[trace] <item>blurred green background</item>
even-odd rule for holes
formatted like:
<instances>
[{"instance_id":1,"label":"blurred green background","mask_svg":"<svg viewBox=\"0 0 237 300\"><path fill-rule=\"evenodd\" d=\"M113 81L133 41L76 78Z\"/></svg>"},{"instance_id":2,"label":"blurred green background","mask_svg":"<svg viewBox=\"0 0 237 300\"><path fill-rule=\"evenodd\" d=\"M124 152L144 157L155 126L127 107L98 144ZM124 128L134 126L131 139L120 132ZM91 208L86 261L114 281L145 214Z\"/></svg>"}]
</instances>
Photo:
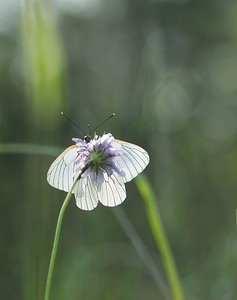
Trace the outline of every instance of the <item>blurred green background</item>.
<instances>
[{"instance_id":1,"label":"blurred green background","mask_svg":"<svg viewBox=\"0 0 237 300\"><path fill-rule=\"evenodd\" d=\"M237 244L236 235L237 179L237 2L216 0L66 0L44 1L0 1L0 152L0 220L1 224L0 269L0 299L14 299L39 300L43 298L47 270L58 212L66 194L50 187L45 180L49 166L60 150L72 144L71 138L82 135L59 114L63 111L84 128L90 123L92 128L115 111L117 116L100 128L99 133L110 132L117 138L135 143L143 147L149 152L151 160L146 172L154 188L164 224L178 268L186 300L237 300ZM53 282L52 299L139 299L164 299L159 288L146 268L110 208L100 206L90 213L78 210L73 199L70 204L64 220ZM128 196L122 207L147 247L163 277L165 273L149 227L143 203L134 182L126 184ZM47 155L33 154L13 154L3 148L3 143L27 143L26 148L35 145L60 147ZM13 150L20 151L20 146L15 145Z\"/></svg>"}]
</instances>

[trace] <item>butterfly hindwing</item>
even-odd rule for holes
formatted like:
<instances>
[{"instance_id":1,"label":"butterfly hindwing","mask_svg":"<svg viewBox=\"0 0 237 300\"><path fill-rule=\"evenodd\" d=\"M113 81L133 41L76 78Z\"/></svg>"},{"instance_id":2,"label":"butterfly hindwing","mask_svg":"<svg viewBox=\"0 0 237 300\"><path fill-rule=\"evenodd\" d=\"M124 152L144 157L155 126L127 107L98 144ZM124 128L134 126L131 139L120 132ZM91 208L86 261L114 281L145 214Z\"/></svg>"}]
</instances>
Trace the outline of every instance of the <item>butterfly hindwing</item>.
<instances>
[{"instance_id":1,"label":"butterfly hindwing","mask_svg":"<svg viewBox=\"0 0 237 300\"><path fill-rule=\"evenodd\" d=\"M107 206L112 207L116 206L120 204L125 200L126 196L126 191L123 178L116 173L113 173L110 177L105 171L104 176L104 183L99 186L98 187L98 192L99 200L103 205Z\"/></svg>"},{"instance_id":2,"label":"butterfly hindwing","mask_svg":"<svg viewBox=\"0 0 237 300\"><path fill-rule=\"evenodd\" d=\"M92 183L91 177L89 176L80 179L75 186L74 190L74 194L76 199L76 203L78 207L84 210L91 210L95 208L97 206L98 202L98 195L96 187Z\"/></svg>"},{"instance_id":3,"label":"butterfly hindwing","mask_svg":"<svg viewBox=\"0 0 237 300\"><path fill-rule=\"evenodd\" d=\"M85 178L81 178L76 185L74 189L75 199L76 197L76 203L79 208L86 210L91 210L95 208L99 202L106 206L112 207L116 206L120 204L125 200L126 196L126 192L124 183L123 178L116 174L112 174L110 177L105 171L104 175L104 179L103 183L93 183L90 175L86 176Z\"/></svg>"}]
</instances>

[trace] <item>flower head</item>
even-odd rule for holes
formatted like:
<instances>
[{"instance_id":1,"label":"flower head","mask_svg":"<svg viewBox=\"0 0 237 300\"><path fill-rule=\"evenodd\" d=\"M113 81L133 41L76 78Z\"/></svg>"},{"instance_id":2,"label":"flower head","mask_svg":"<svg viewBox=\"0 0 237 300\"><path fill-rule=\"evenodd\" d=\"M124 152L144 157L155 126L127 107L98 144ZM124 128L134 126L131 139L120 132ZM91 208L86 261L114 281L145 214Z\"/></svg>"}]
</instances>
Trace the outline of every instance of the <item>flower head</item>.
<instances>
[{"instance_id":1,"label":"flower head","mask_svg":"<svg viewBox=\"0 0 237 300\"><path fill-rule=\"evenodd\" d=\"M96 135L93 139L86 136L83 140L79 138L73 138L73 140L79 148L77 156L75 162L75 174L84 168L86 169L81 176L82 179L88 176L92 177L91 178L92 184L102 184L107 177L107 176L111 177L115 172L120 176L124 177L125 173L116 165L115 158L124 154L124 150L118 150L113 147L112 142L114 138L110 132L101 136Z\"/></svg>"}]
</instances>

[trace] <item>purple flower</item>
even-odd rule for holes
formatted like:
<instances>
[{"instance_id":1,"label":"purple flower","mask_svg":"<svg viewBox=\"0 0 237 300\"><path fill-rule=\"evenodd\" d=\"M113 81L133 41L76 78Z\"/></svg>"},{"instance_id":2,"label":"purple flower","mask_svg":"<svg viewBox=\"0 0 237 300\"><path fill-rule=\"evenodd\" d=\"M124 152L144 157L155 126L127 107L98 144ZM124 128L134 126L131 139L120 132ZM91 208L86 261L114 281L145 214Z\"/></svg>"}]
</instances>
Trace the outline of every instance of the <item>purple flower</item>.
<instances>
[{"instance_id":1,"label":"purple flower","mask_svg":"<svg viewBox=\"0 0 237 300\"><path fill-rule=\"evenodd\" d=\"M115 158L124 154L124 150L118 150L113 147L112 142L114 138L110 132L101 136L96 135L93 139L85 136L84 140L77 138L72 139L78 147L78 155L75 161L75 175L82 170L86 169L81 176L82 180L88 176L90 176L92 184L102 184L107 176L111 177L115 173L122 177L125 177L125 174L116 164Z\"/></svg>"}]
</instances>

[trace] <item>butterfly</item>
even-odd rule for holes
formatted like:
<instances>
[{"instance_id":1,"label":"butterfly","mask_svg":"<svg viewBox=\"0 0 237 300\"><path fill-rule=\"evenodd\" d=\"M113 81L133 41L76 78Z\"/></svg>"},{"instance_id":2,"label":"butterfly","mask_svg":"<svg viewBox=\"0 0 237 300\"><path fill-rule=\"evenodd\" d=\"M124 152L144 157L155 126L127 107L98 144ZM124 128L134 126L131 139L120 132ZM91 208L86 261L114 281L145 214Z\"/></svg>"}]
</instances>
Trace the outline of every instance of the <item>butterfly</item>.
<instances>
[{"instance_id":1,"label":"butterfly","mask_svg":"<svg viewBox=\"0 0 237 300\"><path fill-rule=\"evenodd\" d=\"M84 210L91 210L95 208L100 201L105 206L113 207L122 203L126 197L125 183L130 181L146 168L149 162L149 154L142 148L134 144L116 139L109 133L101 136L95 135L93 139L89 136L85 136L83 140L76 138L72 140L77 144L69 147L60 154L51 165L47 174L47 180L49 184L55 188L68 192L71 188L75 177L78 172L82 173L75 185L73 191L76 201L77 206Z\"/></svg>"}]
</instances>

